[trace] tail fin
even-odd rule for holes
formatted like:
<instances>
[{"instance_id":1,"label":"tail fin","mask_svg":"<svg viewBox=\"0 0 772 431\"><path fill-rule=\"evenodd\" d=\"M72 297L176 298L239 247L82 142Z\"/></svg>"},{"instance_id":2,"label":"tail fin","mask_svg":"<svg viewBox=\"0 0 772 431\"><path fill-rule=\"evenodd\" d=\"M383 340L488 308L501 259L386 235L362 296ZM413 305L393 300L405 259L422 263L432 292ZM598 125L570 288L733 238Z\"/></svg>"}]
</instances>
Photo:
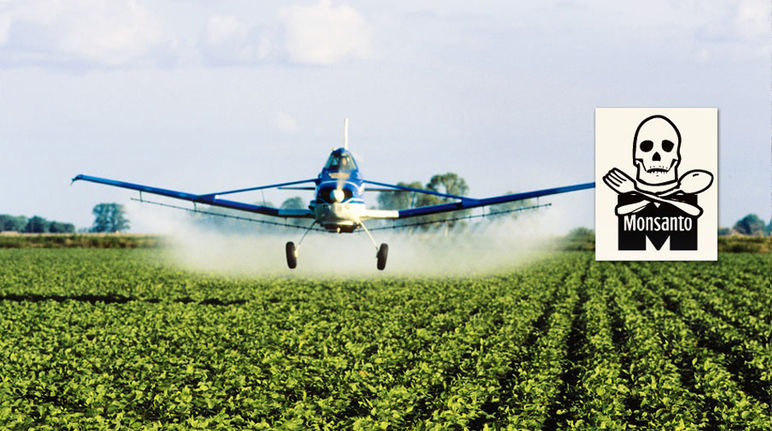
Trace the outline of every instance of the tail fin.
<instances>
[{"instance_id":1,"label":"tail fin","mask_svg":"<svg viewBox=\"0 0 772 431\"><path fill-rule=\"evenodd\" d=\"M348 150L348 118L344 118L344 149L347 150Z\"/></svg>"}]
</instances>

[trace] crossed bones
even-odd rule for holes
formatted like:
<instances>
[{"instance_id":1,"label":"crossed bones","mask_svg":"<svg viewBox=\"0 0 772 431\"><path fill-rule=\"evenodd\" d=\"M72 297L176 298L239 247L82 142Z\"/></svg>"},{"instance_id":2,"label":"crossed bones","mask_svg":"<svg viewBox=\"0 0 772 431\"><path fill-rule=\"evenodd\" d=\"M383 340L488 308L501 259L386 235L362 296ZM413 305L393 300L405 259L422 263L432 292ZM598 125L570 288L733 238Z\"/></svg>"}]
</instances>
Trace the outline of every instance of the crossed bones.
<instances>
[{"instance_id":1,"label":"crossed bones","mask_svg":"<svg viewBox=\"0 0 772 431\"><path fill-rule=\"evenodd\" d=\"M661 194L656 195L638 189L637 184L634 180L625 173L617 168L612 168L603 178L603 182L619 194L635 192L645 197L640 201L616 207L615 211L618 216L626 215L640 211L647 205L654 202L665 203L671 204L687 214L694 217L699 217L703 211L700 207L684 202L668 199L666 198L679 192L700 193L709 187L712 182L712 174L705 171L692 171L688 172L681 177L676 187ZM707 180L707 185L703 183ZM692 179L697 178L696 182Z\"/></svg>"}]
</instances>

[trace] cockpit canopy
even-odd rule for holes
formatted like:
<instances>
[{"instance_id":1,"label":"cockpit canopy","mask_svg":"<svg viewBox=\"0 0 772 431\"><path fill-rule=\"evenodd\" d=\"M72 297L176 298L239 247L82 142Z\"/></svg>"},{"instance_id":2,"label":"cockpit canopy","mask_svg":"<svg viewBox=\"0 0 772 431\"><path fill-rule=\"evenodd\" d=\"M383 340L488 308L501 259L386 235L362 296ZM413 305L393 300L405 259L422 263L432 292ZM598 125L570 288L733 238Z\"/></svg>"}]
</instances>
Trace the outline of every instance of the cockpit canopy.
<instances>
[{"instance_id":1,"label":"cockpit canopy","mask_svg":"<svg viewBox=\"0 0 772 431\"><path fill-rule=\"evenodd\" d=\"M330 156L324 168L330 170L341 170L345 171L358 169L356 163L350 153L345 152L341 151L334 151Z\"/></svg>"}]
</instances>

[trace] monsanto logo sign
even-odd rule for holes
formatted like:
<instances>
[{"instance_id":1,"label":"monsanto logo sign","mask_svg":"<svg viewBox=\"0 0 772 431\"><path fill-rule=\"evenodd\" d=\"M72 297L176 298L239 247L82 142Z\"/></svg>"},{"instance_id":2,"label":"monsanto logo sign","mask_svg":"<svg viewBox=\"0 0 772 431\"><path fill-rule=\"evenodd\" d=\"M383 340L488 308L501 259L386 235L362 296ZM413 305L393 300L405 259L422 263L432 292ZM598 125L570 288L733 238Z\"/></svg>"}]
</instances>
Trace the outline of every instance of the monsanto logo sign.
<instances>
[{"instance_id":1,"label":"monsanto logo sign","mask_svg":"<svg viewBox=\"0 0 772 431\"><path fill-rule=\"evenodd\" d=\"M717 109L711 108L597 108L596 113L596 260L717 260Z\"/></svg>"}]
</instances>

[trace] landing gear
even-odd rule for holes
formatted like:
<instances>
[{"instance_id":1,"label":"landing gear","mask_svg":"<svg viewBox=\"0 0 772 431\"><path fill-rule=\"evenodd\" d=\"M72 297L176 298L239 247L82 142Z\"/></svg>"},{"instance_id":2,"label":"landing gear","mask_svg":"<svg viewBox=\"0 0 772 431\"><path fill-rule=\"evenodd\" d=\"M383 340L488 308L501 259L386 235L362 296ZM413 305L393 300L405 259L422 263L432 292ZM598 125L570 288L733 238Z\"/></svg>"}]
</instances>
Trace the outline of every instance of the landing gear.
<instances>
[{"instance_id":1,"label":"landing gear","mask_svg":"<svg viewBox=\"0 0 772 431\"><path fill-rule=\"evenodd\" d=\"M363 223L361 225L364 230L367 234L377 251L376 257L377 261L377 270L383 270L385 269L388 253L388 244L382 243L379 247L371 234Z\"/></svg>"},{"instance_id":2,"label":"landing gear","mask_svg":"<svg viewBox=\"0 0 772 431\"><path fill-rule=\"evenodd\" d=\"M285 250L287 264L290 269L295 269L297 266L297 261L301 244L316 222L314 222L307 229L296 246L294 242L290 241L286 243ZM388 255L388 244L382 243L378 246L368 229L362 224L360 224L367 234L376 250L377 269L381 271L385 269Z\"/></svg>"},{"instance_id":3,"label":"landing gear","mask_svg":"<svg viewBox=\"0 0 772 431\"><path fill-rule=\"evenodd\" d=\"M286 243L286 254L287 264L290 269L296 268L297 264L297 258L298 254L294 243L291 241Z\"/></svg>"},{"instance_id":4,"label":"landing gear","mask_svg":"<svg viewBox=\"0 0 772 431\"><path fill-rule=\"evenodd\" d=\"M286 243L285 249L286 255L287 264L290 269L296 268L297 264L297 260L300 246L307 235L312 229L316 222L315 220L306 230L300 240L297 246L291 241Z\"/></svg>"},{"instance_id":5,"label":"landing gear","mask_svg":"<svg viewBox=\"0 0 772 431\"><path fill-rule=\"evenodd\" d=\"M384 270L386 264L388 253L388 244L382 243L379 248L376 256L377 258L377 270Z\"/></svg>"}]
</instances>

